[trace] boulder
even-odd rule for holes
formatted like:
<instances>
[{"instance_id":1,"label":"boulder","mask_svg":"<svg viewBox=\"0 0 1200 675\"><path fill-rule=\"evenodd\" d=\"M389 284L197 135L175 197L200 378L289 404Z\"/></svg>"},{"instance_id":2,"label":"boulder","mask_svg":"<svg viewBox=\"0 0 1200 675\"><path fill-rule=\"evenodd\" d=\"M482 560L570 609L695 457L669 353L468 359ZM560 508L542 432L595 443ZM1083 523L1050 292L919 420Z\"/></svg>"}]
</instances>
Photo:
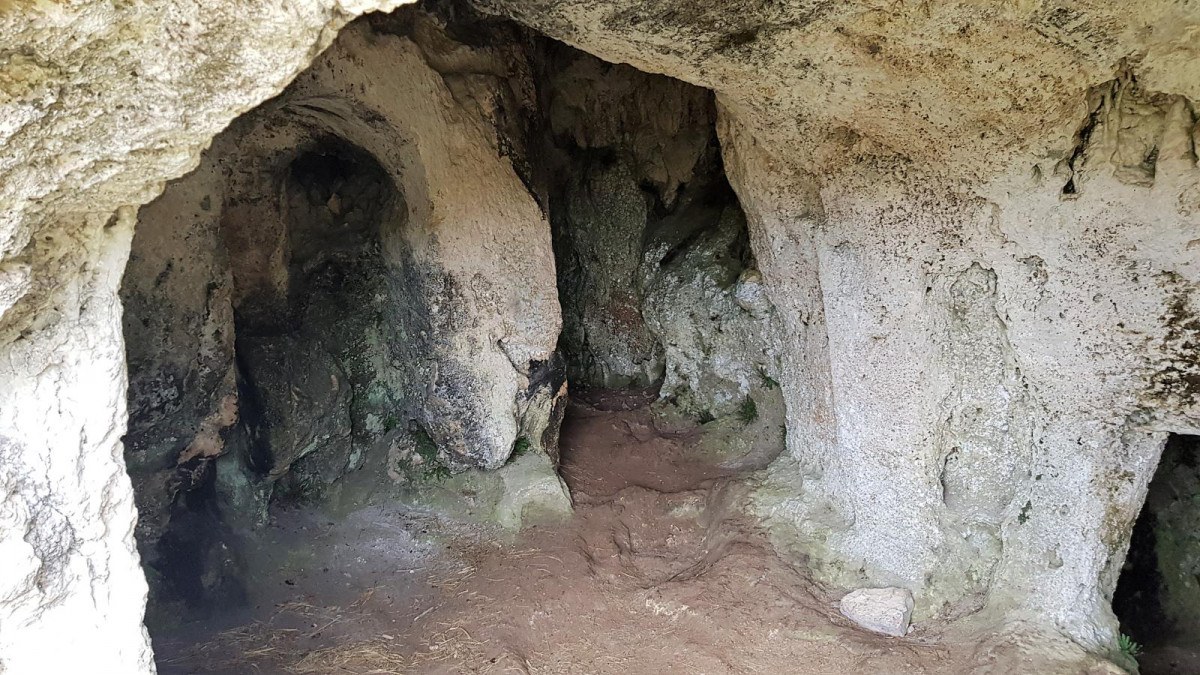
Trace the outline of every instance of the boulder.
<instances>
[{"instance_id":1,"label":"boulder","mask_svg":"<svg viewBox=\"0 0 1200 675\"><path fill-rule=\"evenodd\" d=\"M908 590L894 587L858 589L849 593L839 602L839 609L843 615L865 629L884 634L899 637L904 636L908 632L914 604L912 593Z\"/></svg>"}]
</instances>

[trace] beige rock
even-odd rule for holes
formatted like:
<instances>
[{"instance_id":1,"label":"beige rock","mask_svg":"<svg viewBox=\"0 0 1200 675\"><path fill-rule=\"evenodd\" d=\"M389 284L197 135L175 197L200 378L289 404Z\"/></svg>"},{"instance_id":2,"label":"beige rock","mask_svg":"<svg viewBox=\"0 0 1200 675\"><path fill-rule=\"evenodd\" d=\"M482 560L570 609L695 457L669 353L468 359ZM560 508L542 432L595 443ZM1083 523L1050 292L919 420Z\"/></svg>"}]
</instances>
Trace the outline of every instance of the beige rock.
<instances>
[{"instance_id":1,"label":"beige rock","mask_svg":"<svg viewBox=\"0 0 1200 675\"><path fill-rule=\"evenodd\" d=\"M790 464L773 473L784 486L763 492L762 513L788 531L823 579L846 587L897 584L914 590L918 617L974 615L1062 630L1094 653L1114 650L1117 627L1108 604L1132 524L1167 431L1194 433L1200 426L1193 339L1200 269L1188 242L1200 238L1195 154L1197 83L1193 65L1200 11L1166 1L1125 5L1088 1L1062 6L1028 1L991 6L965 1L880 5L862 2L678 6L658 0L629 5L601 0L478 0L478 7L514 18L598 56L715 89L725 167L750 222L752 245L771 301L782 320L780 382L787 401ZM1047 551L1057 551L1063 564L1047 566Z\"/></svg>"},{"instance_id":2,"label":"beige rock","mask_svg":"<svg viewBox=\"0 0 1200 675\"><path fill-rule=\"evenodd\" d=\"M842 614L862 627L872 631L892 636L901 637L907 634L914 605L912 594L908 590L893 587L883 588L857 589L843 596L839 603L839 608Z\"/></svg>"},{"instance_id":3,"label":"beige rock","mask_svg":"<svg viewBox=\"0 0 1200 675\"><path fill-rule=\"evenodd\" d=\"M753 248L772 304L784 326L778 342L792 472L780 471L761 510L792 529L824 580L912 587L919 614L941 608L1061 631L1095 653L1113 648L1117 627L1108 605L1135 517L1167 432L1200 432L1200 398L1195 389L1200 186L1195 156L1199 9L1180 2L978 2L693 4L599 0L481 0L477 3L605 58L709 87L718 93L722 156L750 223ZM276 93L330 42L337 27L373 2L210 3L80 1L0 4L0 495L0 660L8 673L71 671L150 672L149 645L139 623L145 590L132 544L133 502L121 459L125 373L117 293L138 206L197 163L200 149L236 116ZM543 352L544 343L512 341L498 354L470 340L525 331L463 332L455 353L478 355L484 369ZM458 278L474 278L471 214L456 209L443 241ZM427 168L447 191L481 157L470 146L436 147ZM514 404L511 378L484 397L486 411ZM526 224L534 207L515 201L501 215ZM489 449L516 437L516 420L490 434ZM547 313L515 311L503 315L547 327ZM503 283L488 308L522 298ZM507 189L511 176L487 173L484 184ZM424 204L461 204L435 191Z\"/></svg>"},{"instance_id":4,"label":"beige rock","mask_svg":"<svg viewBox=\"0 0 1200 675\"><path fill-rule=\"evenodd\" d=\"M141 623L147 588L133 543L134 503L120 450L125 424L125 365L117 290L129 250L136 208L161 190L163 182L195 167L201 148L234 117L277 92L327 44L341 25L363 11L396 6L393 0L379 2L306 0L287 4L223 5L169 2L0 3L0 331L0 560L5 571L0 580L0 669L10 673L77 672L152 673L149 643Z\"/></svg>"}]
</instances>

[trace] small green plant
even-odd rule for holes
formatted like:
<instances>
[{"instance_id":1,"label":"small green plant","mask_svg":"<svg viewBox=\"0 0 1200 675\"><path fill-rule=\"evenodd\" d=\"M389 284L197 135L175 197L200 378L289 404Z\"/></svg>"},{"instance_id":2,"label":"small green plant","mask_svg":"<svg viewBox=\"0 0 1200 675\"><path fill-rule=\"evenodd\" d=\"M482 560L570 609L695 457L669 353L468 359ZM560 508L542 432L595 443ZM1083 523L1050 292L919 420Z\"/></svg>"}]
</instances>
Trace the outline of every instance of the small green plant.
<instances>
[{"instance_id":1,"label":"small green plant","mask_svg":"<svg viewBox=\"0 0 1200 675\"><path fill-rule=\"evenodd\" d=\"M1142 654L1142 646L1127 635L1122 633L1117 641L1121 652L1136 662L1138 657Z\"/></svg>"},{"instance_id":2,"label":"small green plant","mask_svg":"<svg viewBox=\"0 0 1200 675\"><path fill-rule=\"evenodd\" d=\"M449 467L441 461L436 444L424 429L414 425L410 430L414 438L416 455L420 457L421 462L405 462L408 471L416 471L415 476L427 482L442 482L451 477L451 472Z\"/></svg>"},{"instance_id":3,"label":"small green plant","mask_svg":"<svg viewBox=\"0 0 1200 675\"><path fill-rule=\"evenodd\" d=\"M399 422L395 414L388 414L383 421L383 428L385 433L389 433L398 427Z\"/></svg>"},{"instance_id":4,"label":"small green plant","mask_svg":"<svg viewBox=\"0 0 1200 675\"><path fill-rule=\"evenodd\" d=\"M436 463L438 460L438 449L436 444L424 429L418 429L414 431L415 449L416 453L427 463Z\"/></svg>"},{"instance_id":5,"label":"small green plant","mask_svg":"<svg viewBox=\"0 0 1200 675\"><path fill-rule=\"evenodd\" d=\"M738 411L738 419L745 424L749 424L755 421L758 417L757 406L753 398L747 396L743 401Z\"/></svg>"},{"instance_id":6,"label":"small green plant","mask_svg":"<svg viewBox=\"0 0 1200 675\"><path fill-rule=\"evenodd\" d=\"M779 388L779 383L769 375L764 367L760 366L758 369L759 374L765 389L770 390L774 390Z\"/></svg>"},{"instance_id":7,"label":"small green plant","mask_svg":"<svg viewBox=\"0 0 1200 675\"><path fill-rule=\"evenodd\" d=\"M1027 501L1027 502L1022 508L1017 518L1019 524L1023 524L1027 522L1029 518L1029 515L1032 510L1032 505L1031 501Z\"/></svg>"},{"instance_id":8,"label":"small green plant","mask_svg":"<svg viewBox=\"0 0 1200 675\"><path fill-rule=\"evenodd\" d=\"M511 457L519 457L524 455L529 452L532 446L531 441L526 437L522 437L517 439L513 447Z\"/></svg>"}]
</instances>

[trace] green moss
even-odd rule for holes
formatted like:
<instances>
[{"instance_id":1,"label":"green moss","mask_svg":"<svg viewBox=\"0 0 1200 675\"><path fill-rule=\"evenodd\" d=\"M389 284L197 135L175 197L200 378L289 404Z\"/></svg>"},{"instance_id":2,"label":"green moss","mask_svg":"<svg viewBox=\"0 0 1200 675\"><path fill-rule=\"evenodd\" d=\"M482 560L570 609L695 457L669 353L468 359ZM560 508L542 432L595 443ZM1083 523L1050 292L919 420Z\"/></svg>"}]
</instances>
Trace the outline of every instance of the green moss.
<instances>
[{"instance_id":1,"label":"green moss","mask_svg":"<svg viewBox=\"0 0 1200 675\"><path fill-rule=\"evenodd\" d=\"M519 457L529 452L532 446L531 441L526 437L519 437L514 444L512 452L510 457Z\"/></svg>"},{"instance_id":2,"label":"green moss","mask_svg":"<svg viewBox=\"0 0 1200 675\"><path fill-rule=\"evenodd\" d=\"M385 433L389 433L398 427L399 422L395 414L388 414L383 421L383 428Z\"/></svg>"},{"instance_id":3,"label":"green moss","mask_svg":"<svg viewBox=\"0 0 1200 675\"><path fill-rule=\"evenodd\" d=\"M408 428L413 440L414 455L397 460L391 469L404 475L409 484L431 483L436 482L440 483L451 477L452 473L450 467L441 459L437 445L425 430L414 424Z\"/></svg>"},{"instance_id":4,"label":"green moss","mask_svg":"<svg viewBox=\"0 0 1200 675\"><path fill-rule=\"evenodd\" d=\"M450 477L451 473L449 468L440 460L437 445L424 429L418 428L414 433L416 452L422 459L420 478L428 482L442 482Z\"/></svg>"},{"instance_id":5,"label":"green moss","mask_svg":"<svg viewBox=\"0 0 1200 675\"><path fill-rule=\"evenodd\" d=\"M424 460L428 462L437 461L438 451L436 444L424 429L418 428L412 432L414 437L416 453Z\"/></svg>"}]
</instances>

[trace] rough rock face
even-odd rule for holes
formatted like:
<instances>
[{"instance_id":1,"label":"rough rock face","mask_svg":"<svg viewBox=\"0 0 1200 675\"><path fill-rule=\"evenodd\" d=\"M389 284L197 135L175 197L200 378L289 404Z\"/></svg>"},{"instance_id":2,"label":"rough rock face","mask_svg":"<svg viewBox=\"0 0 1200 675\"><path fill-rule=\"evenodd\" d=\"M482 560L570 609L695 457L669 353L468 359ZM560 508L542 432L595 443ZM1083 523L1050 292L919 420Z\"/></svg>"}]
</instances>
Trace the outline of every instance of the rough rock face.
<instances>
[{"instance_id":1,"label":"rough rock face","mask_svg":"<svg viewBox=\"0 0 1200 675\"><path fill-rule=\"evenodd\" d=\"M774 308L766 297L760 273L751 265L744 216L736 204L723 208L710 230L689 235L687 242L670 242L655 236L649 248L669 252L657 261L647 254L644 314L651 332L663 342L665 353L665 374L659 396L689 413L704 418L739 414L745 416L755 415L775 397L761 394L776 389L779 364L774 346L779 328Z\"/></svg>"},{"instance_id":2,"label":"rough rock face","mask_svg":"<svg viewBox=\"0 0 1200 675\"><path fill-rule=\"evenodd\" d=\"M661 386L661 396L689 413L705 418L734 414L747 402L752 392L773 384L779 365L769 345L777 324L749 250L745 218L725 179L717 151L711 93L675 80L605 63L562 46L548 45L541 66L540 92L547 136L533 161L543 165L559 264L559 293L565 316L560 348L567 356L573 382L609 388Z\"/></svg>"},{"instance_id":3,"label":"rough rock face","mask_svg":"<svg viewBox=\"0 0 1200 675\"><path fill-rule=\"evenodd\" d=\"M509 163L499 152L495 126L465 101L487 101L506 80L481 78L453 87L446 82L460 67L501 69L502 55L452 42L427 13L407 12L347 27L329 50L282 95L239 119L215 141L198 170L175 182L143 211L123 292L133 385L130 390L131 425L127 455L141 513L139 539L150 570L173 569L178 577L198 576L200 587L163 589L166 596L208 604L224 597L221 559L193 566L198 575L179 574L181 559L203 559L227 548L215 536L199 537L194 532L260 521L272 493L281 498L361 501L370 491L445 476L452 470L501 467L517 443L553 454L565 389L552 356L560 325L549 225ZM544 468L561 505L571 505L551 467ZM215 510L207 528L196 525L196 512Z\"/></svg>"},{"instance_id":4,"label":"rough rock face","mask_svg":"<svg viewBox=\"0 0 1200 675\"><path fill-rule=\"evenodd\" d=\"M559 269L559 294L564 310L564 330L559 346L568 357L569 374L576 383L608 388L647 387L663 378L664 348L646 323L642 314L644 295L643 267L654 252L645 251L649 230L679 206L681 187L711 166L715 150L711 93L678 81L611 64L546 41L540 94L546 136L535 149L545 177Z\"/></svg>"},{"instance_id":5,"label":"rough rock face","mask_svg":"<svg viewBox=\"0 0 1200 675\"><path fill-rule=\"evenodd\" d=\"M149 644L141 624L146 588L133 543L134 504L119 442L125 427L125 364L117 290L129 249L137 205L151 200L165 181L194 167L202 147L233 118L278 91L357 13L398 5L396 1L306 0L285 5L203 5L181 2L0 3L0 203L0 492L0 559L5 572L0 583L0 667L11 673L93 671L130 673L151 672Z\"/></svg>"},{"instance_id":6,"label":"rough rock face","mask_svg":"<svg viewBox=\"0 0 1200 675\"><path fill-rule=\"evenodd\" d=\"M1196 6L1174 2L904 2L677 3L666 0L480 0L480 4L605 58L716 90L723 161L749 222L753 254L783 327L778 340L791 462L779 465L759 504L793 529L794 540L826 579L848 586L895 585L914 591L916 619L974 612L982 619L1025 620L1102 652L1114 645L1115 623L1107 603L1166 434L1200 431L1196 337L1200 195L1195 104L1200 98ZM233 118L278 91L327 44L340 24L376 3L311 1L261 5L164 2L0 4L0 204L0 542L0 659L11 672L62 670L150 671L148 644L138 624L145 591L132 541L133 509L119 442L124 427L124 365L117 290L135 220L134 208L198 162L199 149ZM215 430L228 418L220 407L193 408ZM442 77L452 93L474 77ZM215 335L190 350L222 349ZM513 401L504 386L487 402ZM203 384L221 391L225 371ZM202 432L196 450L213 447Z\"/></svg>"},{"instance_id":7,"label":"rough rock face","mask_svg":"<svg viewBox=\"0 0 1200 675\"><path fill-rule=\"evenodd\" d=\"M981 621L1026 619L1101 652L1115 648L1116 627L1108 604L1131 528L1167 431L1190 432L1200 424L1195 388L1196 241L1200 240L1196 162L1197 10L1166 1L1127 7L1101 3L1019 3L985 7L976 3L759 3L731 8L719 2L686 7L656 0L629 5L595 0L488 1L477 3L607 59L674 76L717 91L724 164L750 222L753 250L784 328L780 342L791 464L775 467L776 488L762 492L761 509L793 529L792 540L827 579L844 586L890 585L914 591L917 619L975 614Z\"/></svg>"}]
</instances>

